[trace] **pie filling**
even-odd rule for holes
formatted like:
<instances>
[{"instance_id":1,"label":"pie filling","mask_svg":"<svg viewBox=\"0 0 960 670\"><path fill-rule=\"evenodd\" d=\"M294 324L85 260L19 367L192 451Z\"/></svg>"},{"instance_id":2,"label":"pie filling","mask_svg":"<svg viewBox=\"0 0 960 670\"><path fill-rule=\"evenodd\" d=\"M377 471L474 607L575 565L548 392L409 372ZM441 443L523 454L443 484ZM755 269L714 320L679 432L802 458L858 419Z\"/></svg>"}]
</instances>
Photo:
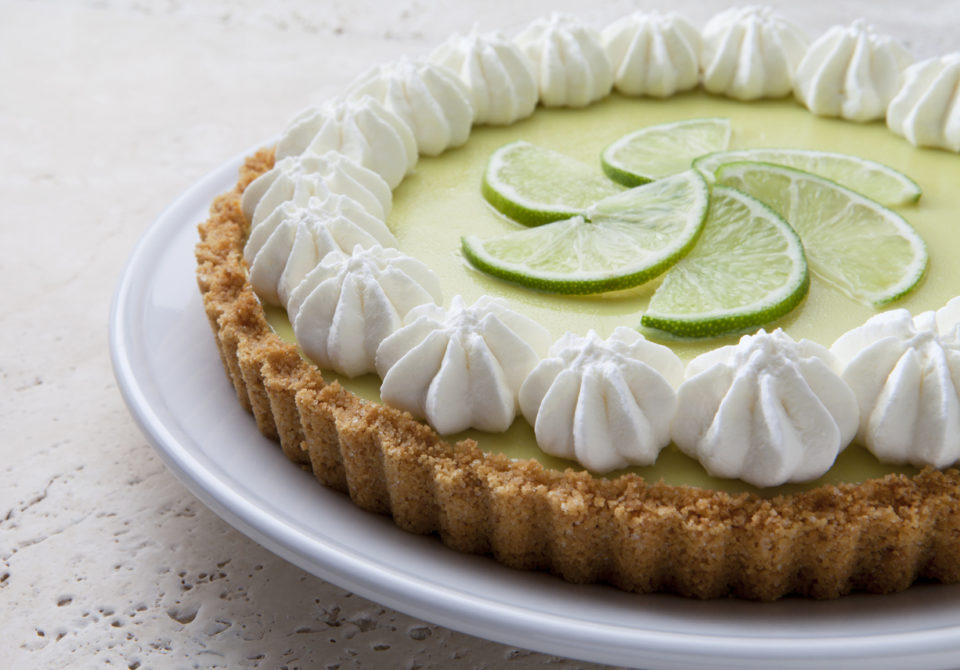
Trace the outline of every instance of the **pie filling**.
<instances>
[{"instance_id":1,"label":"pie filling","mask_svg":"<svg viewBox=\"0 0 960 670\"><path fill-rule=\"evenodd\" d=\"M569 331L583 335L591 328L605 338L618 326L638 327L643 312L660 279L627 291L590 296L569 297L537 292L490 277L472 268L460 253L460 238L467 235L490 237L518 227L491 208L483 199L479 184L490 153L517 138L567 154L600 170L599 153L611 142L637 128L689 118L728 117L733 129L731 149L772 147L828 150L874 159L902 171L919 183L924 193L918 203L896 208L917 230L927 245L930 257L927 275L913 291L889 308L905 308L914 314L942 307L960 288L960 265L952 257L956 242L955 184L960 183L960 163L949 152L916 148L890 132L882 122L860 124L814 116L792 98L756 101L746 104L697 90L666 99L630 98L615 94L581 109L540 108L533 116L508 126L476 126L466 144L435 157L421 156L414 171L395 190L392 210L387 221L402 251L426 263L439 277L448 297L460 293L469 304L485 294L504 299L515 310L538 321L556 338ZM810 489L826 483L856 483L895 472L914 475L916 469L883 464L856 442L842 452L830 472L811 482L759 489L741 481L710 477L699 463L672 445L663 450L654 466L617 470L606 477L633 471L650 481L689 485L735 493L749 490L765 497ZM795 339L806 338L828 347L838 336L868 320L877 310L851 300L813 276L808 296L796 310L766 328L781 327ZM536 445L532 427L519 415L509 430L496 434L472 430L446 437L451 441L474 437L483 450L516 458L533 458L552 469L581 468L578 464L544 454ZM737 342L739 335L695 341L663 341L685 362L711 349ZM324 370L324 377L339 380L345 388L366 399L379 400L379 379L373 374L350 379ZM295 340L283 309L267 307L268 322L283 339Z\"/></svg>"}]
</instances>

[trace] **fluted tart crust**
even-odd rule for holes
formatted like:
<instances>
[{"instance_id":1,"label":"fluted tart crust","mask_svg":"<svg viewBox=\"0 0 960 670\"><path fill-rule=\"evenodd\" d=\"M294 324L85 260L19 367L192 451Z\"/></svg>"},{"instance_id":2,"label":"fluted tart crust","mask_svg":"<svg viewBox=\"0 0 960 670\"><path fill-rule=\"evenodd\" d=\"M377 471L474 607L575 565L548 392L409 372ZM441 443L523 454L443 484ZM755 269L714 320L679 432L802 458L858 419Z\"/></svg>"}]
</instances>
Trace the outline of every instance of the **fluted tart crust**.
<instances>
[{"instance_id":1,"label":"fluted tart crust","mask_svg":"<svg viewBox=\"0 0 960 670\"><path fill-rule=\"evenodd\" d=\"M245 160L236 188L215 198L196 247L198 284L226 373L242 405L253 414L260 432L276 441L292 462L311 471L322 484L346 493L363 510L390 515L398 526L413 533L437 535L448 547L467 553L486 554L513 568L546 570L574 583L604 582L631 592L668 592L700 598L736 597L769 601L790 594L831 599L854 591L885 593L903 590L922 578L951 584L960 581L960 471L927 468L915 476L891 475L857 484L827 485L805 492L771 498L648 482L634 473L607 480L584 472L548 470L534 460L516 460L482 451L471 439L451 445L406 412L360 399L335 382L327 383L318 369L272 331L248 280L243 248L249 229L239 204L243 188L273 165L273 149L264 149Z\"/></svg>"}]
</instances>

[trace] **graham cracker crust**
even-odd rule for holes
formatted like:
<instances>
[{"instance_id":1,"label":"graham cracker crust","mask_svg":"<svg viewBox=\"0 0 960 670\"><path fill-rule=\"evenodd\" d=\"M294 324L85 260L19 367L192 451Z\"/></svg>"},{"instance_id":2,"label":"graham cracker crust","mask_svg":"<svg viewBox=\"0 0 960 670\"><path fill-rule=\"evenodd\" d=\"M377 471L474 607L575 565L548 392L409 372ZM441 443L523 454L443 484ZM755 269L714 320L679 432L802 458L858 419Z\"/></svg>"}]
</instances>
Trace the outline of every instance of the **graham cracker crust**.
<instances>
[{"instance_id":1,"label":"graham cracker crust","mask_svg":"<svg viewBox=\"0 0 960 670\"><path fill-rule=\"evenodd\" d=\"M603 582L634 593L667 592L698 598L735 597L769 601L791 594L826 600L857 591L886 593L904 590L919 579L960 583L960 471L925 469L915 476L891 475L859 484L833 485L772 499L649 482L634 474L606 480L583 472L548 470L535 461L513 461L501 455L485 453L471 440L450 444L405 412L362 400L334 382L326 383L319 369L301 358L296 348L275 336L249 283L243 249L249 228L240 208L240 196L246 185L273 165L273 149L265 149L246 159L235 188L215 199L196 248L198 285L226 372L241 404L254 415L259 431L276 441L290 461L311 471L322 484L346 493L362 509L391 516L398 526L413 533L437 535L449 548L468 553L486 554L513 568L548 571L574 583Z\"/></svg>"}]
</instances>

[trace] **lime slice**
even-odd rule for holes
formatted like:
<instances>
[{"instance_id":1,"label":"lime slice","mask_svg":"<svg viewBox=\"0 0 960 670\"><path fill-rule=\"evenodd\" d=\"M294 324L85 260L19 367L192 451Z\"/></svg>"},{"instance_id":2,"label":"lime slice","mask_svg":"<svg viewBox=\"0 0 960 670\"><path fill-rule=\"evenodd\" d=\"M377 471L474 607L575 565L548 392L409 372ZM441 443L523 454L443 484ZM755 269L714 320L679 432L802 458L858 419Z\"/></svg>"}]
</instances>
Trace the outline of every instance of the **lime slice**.
<instances>
[{"instance_id":1,"label":"lime slice","mask_svg":"<svg viewBox=\"0 0 960 670\"><path fill-rule=\"evenodd\" d=\"M809 278L803 247L797 234L782 217L760 201L740 191L722 186L715 186L711 195L709 211L702 233L694 248L665 275L663 282L652 297L640 324L681 337L692 338L710 337L754 328L783 316L799 304L807 293Z\"/></svg>"},{"instance_id":2,"label":"lime slice","mask_svg":"<svg viewBox=\"0 0 960 670\"><path fill-rule=\"evenodd\" d=\"M520 230L486 240L471 235L462 239L462 249L467 259L481 271L529 287L557 293L584 294L623 289L638 285L662 273L690 250L701 230L709 204L709 188L700 174L690 169L685 173L626 191L606 199L587 209L583 215L525 230Z\"/></svg>"},{"instance_id":3,"label":"lime slice","mask_svg":"<svg viewBox=\"0 0 960 670\"><path fill-rule=\"evenodd\" d=\"M622 188L597 173L595 169L568 156L524 141L516 141L500 148L491 155L482 180L482 195L493 207L506 216L527 226L536 226L582 214L589 206L602 199L620 192Z\"/></svg>"},{"instance_id":4,"label":"lime slice","mask_svg":"<svg viewBox=\"0 0 960 670\"><path fill-rule=\"evenodd\" d=\"M706 118L681 121L647 127L629 134L617 140L605 148L601 155L602 168L609 178L627 186L634 186L689 170L694 159L707 153L725 149L729 143L731 132L729 120L720 118Z\"/></svg>"},{"instance_id":5,"label":"lime slice","mask_svg":"<svg viewBox=\"0 0 960 670\"><path fill-rule=\"evenodd\" d=\"M925 244L913 227L897 213L858 193L822 177L791 168L762 163L741 162L722 165L716 173L718 182L746 191L767 204L783 216L799 234L803 242L811 272L855 300L877 306L896 300L914 288L925 272L927 257Z\"/></svg>"},{"instance_id":6,"label":"lime slice","mask_svg":"<svg viewBox=\"0 0 960 670\"><path fill-rule=\"evenodd\" d=\"M696 159L693 164L710 182L718 168L725 163L749 161L769 163L791 167L824 177L862 194L886 206L895 206L916 202L923 192L918 184L906 175L881 163L851 155L809 150L779 149L752 149L714 152Z\"/></svg>"}]
</instances>

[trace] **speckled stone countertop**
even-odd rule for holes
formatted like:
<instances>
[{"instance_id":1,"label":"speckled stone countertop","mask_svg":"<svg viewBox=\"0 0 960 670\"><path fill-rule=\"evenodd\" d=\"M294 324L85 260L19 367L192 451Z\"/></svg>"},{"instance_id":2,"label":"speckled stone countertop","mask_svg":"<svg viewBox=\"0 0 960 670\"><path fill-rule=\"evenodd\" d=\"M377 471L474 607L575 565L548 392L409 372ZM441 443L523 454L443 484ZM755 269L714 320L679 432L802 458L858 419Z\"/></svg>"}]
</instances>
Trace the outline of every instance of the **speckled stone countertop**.
<instances>
[{"instance_id":1,"label":"speckled stone countertop","mask_svg":"<svg viewBox=\"0 0 960 670\"><path fill-rule=\"evenodd\" d=\"M259 547L198 502L164 467L127 412L111 372L106 323L114 287L134 244L164 207L211 169L275 133L300 109L337 93L359 72L379 61L424 52L453 30L514 28L547 11L577 9L573 0L443 2L439 0L330 0L326 2L229 0L6 0L0 8L0 195L2 222L0 365L0 621L0 665L12 668L96 667L139 668L575 668L598 667L485 641L398 613L318 579ZM955 1L807 0L803 3L771 2L812 35L865 14L883 32L898 34L919 57L960 49L954 28L959 23ZM578 12L600 24L638 7L680 10L698 25L731 2L720 0L621 1L592 4Z\"/></svg>"}]
</instances>

